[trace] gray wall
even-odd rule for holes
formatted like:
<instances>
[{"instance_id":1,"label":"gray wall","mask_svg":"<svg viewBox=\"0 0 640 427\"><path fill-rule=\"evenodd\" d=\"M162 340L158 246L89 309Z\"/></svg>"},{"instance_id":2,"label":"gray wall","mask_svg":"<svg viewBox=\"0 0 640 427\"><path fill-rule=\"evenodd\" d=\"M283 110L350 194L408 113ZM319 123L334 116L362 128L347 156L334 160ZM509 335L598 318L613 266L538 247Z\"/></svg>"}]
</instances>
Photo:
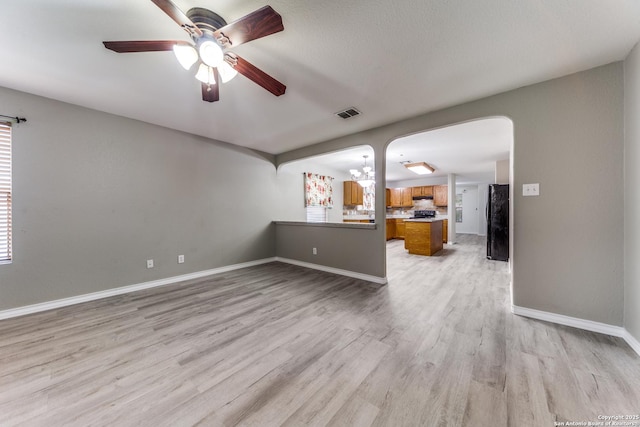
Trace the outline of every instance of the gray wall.
<instances>
[{"instance_id":1,"label":"gray wall","mask_svg":"<svg viewBox=\"0 0 640 427\"><path fill-rule=\"evenodd\" d=\"M482 236L486 236L487 232L486 209L487 205L488 191L488 184L479 184L477 187L478 192L479 210L478 234Z\"/></svg>"},{"instance_id":2,"label":"gray wall","mask_svg":"<svg viewBox=\"0 0 640 427\"><path fill-rule=\"evenodd\" d=\"M636 45L625 61L625 166L625 246L625 298L624 323L626 330L640 342L640 46Z\"/></svg>"},{"instance_id":3,"label":"gray wall","mask_svg":"<svg viewBox=\"0 0 640 427\"><path fill-rule=\"evenodd\" d=\"M277 204L277 211L273 213L273 219L280 221L306 221L305 195L304 188L304 172L309 172L333 177L333 198L334 204L333 208L327 210L327 216L328 222L338 223L342 223L343 215L343 182L351 177L343 172L326 166L313 163L313 159L306 159L298 162L294 162L281 166L277 172L277 184L280 197Z\"/></svg>"},{"instance_id":4,"label":"gray wall","mask_svg":"<svg viewBox=\"0 0 640 427\"><path fill-rule=\"evenodd\" d=\"M376 176L385 177L385 146L395 138L430 129L484 117L507 116L514 122L514 199L513 296L516 305L614 325L623 324L623 159L623 64L619 62L554 80L518 89L494 96L278 155L277 164L347 147L369 144L375 148ZM379 275L385 258L385 239L383 226L375 230L368 230L376 244L362 249L359 256L371 260L368 274ZM293 240L286 234L299 232L287 227L276 230L278 237L278 254L290 250L285 245ZM541 196L523 198L521 190L524 183L540 183ZM381 224L384 219L384 199L378 198L376 204L376 221ZM381 195L386 185L382 178L376 182L376 192ZM602 210L593 216L594 199ZM337 235L330 245L340 246L341 238Z\"/></svg>"},{"instance_id":5,"label":"gray wall","mask_svg":"<svg viewBox=\"0 0 640 427\"><path fill-rule=\"evenodd\" d=\"M271 220L277 195L275 166L272 162L251 151L199 137L7 89L0 88L0 111L4 114L23 114L29 121L13 127L14 261L8 265L0 265L0 310L42 302L275 256L275 232ZM155 269L146 269L147 258L155 259ZM177 264L177 254L186 255L185 264Z\"/></svg>"},{"instance_id":6,"label":"gray wall","mask_svg":"<svg viewBox=\"0 0 640 427\"><path fill-rule=\"evenodd\" d=\"M384 226L374 230L280 226L274 231L271 222L278 193L275 169L269 161L250 151L170 130L5 89L0 89L0 111L26 116L30 121L14 128L14 263L0 266L0 310L277 255L382 277L386 275ZM635 123L638 95L627 97L628 114L633 114L627 122L627 241L622 246L624 214L623 183L623 63L613 64L513 91L279 155L276 162L280 163L368 143L374 147L376 176L385 177L385 146L397 137L478 118L505 115L514 121L514 227L513 292L516 305L617 325L623 325L623 291L627 292L625 326L638 337L638 271L635 263L638 253L638 196L632 193L640 180L633 169L638 163L638 130ZM541 197L522 198L521 185L532 182L541 183ZM376 198L376 222L384 224L384 197ZM320 249L317 258L295 248L312 243ZM637 74L637 51L627 62L627 72ZM637 94L638 81L628 76L628 90ZM599 216L589 215L596 199L603 208ZM188 262L179 266L174 260L179 253L185 253ZM380 178L376 184L376 194L384 194L385 182ZM145 259L154 257L157 268L146 270ZM622 269L626 247L626 283Z\"/></svg>"},{"instance_id":7,"label":"gray wall","mask_svg":"<svg viewBox=\"0 0 640 427\"><path fill-rule=\"evenodd\" d=\"M278 224L276 235L277 256L281 257L355 272L383 278L385 265L384 254L381 250L377 237L380 230L384 231L384 227L377 226L377 230L307 225ZM312 254L312 247L317 248L317 255Z\"/></svg>"},{"instance_id":8,"label":"gray wall","mask_svg":"<svg viewBox=\"0 0 640 427\"><path fill-rule=\"evenodd\" d=\"M509 173L510 163L509 158L505 160L497 161L495 165L495 184L509 184L510 180Z\"/></svg>"}]
</instances>

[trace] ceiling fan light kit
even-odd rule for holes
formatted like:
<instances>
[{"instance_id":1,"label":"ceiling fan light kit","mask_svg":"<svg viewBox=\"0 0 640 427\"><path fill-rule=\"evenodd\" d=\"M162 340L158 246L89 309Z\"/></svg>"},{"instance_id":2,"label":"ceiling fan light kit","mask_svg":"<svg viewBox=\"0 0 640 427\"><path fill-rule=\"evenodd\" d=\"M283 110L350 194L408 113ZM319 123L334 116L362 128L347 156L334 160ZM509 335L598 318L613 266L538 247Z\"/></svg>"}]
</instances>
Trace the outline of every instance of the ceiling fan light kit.
<instances>
[{"instance_id":1,"label":"ceiling fan light kit","mask_svg":"<svg viewBox=\"0 0 640 427\"><path fill-rule=\"evenodd\" d=\"M212 85L216 84L216 80L214 74L213 68L208 66L204 64L200 64L198 71L195 76L197 80L208 85Z\"/></svg>"},{"instance_id":2,"label":"ceiling fan light kit","mask_svg":"<svg viewBox=\"0 0 640 427\"><path fill-rule=\"evenodd\" d=\"M203 84L202 97L204 101L214 102L219 100L218 80L227 83L240 73L276 96L284 95L286 86L228 49L253 40L284 30L281 16L269 6L265 6L229 24L222 17L207 9L195 7L191 9L185 14L169 0L151 0L189 34L194 44L178 40L134 41L103 41L105 47L118 53L147 52L172 50L181 66L186 70L190 70L194 64L200 63L195 77Z\"/></svg>"},{"instance_id":3,"label":"ceiling fan light kit","mask_svg":"<svg viewBox=\"0 0 640 427\"><path fill-rule=\"evenodd\" d=\"M211 67L216 67L220 66L224 59L224 55L222 49L217 42L210 40L206 40L201 43L198 50L200 55L201 60L207 65Z\"/></svg>"},{"instance_id":4,"label":"ceiling fan light kit","mask_svg":"<svg viewBox=\"0 0 640 427\"><path fill-rule=\"evenodd\" d=\"M173 48L174 53L178 61L182 66L185 70L189 70L199 59L197 51L192 46L186 45L174 45Z\"/></svg>"},{"instance_id":5,"label":"ceiling fan light kit","mask_svg":"<svg viewBox=\"0 0 640 427\"><path fill-rule=\"evenodd\" d=\"M238 73L238 71L233 68L228 62L224 61L223 61L219 68L218 66L218 71L220 79L223 83L226 83L235 77Z\"/></svg>"}]
</instances>

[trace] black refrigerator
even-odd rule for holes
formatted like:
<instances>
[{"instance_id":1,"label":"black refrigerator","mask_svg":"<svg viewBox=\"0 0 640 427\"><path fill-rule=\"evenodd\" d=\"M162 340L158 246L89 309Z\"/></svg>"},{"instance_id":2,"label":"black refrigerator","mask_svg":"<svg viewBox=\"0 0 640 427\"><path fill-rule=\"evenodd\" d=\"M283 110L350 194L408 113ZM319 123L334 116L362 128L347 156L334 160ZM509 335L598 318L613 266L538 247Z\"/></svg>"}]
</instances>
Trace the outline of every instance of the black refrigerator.
<instances>
[{"instance_id":1,"label":"black refrigerator","mask_svg":"<svg viewBox=\"0 0 640 427\"><path fill-rule=\"evenodd\" d=\"M508 261L509 257L509 185L491 184L488 190L488 200L486 212L487 220L487 258L493 260Z\"/></svg>"}]
</instances>

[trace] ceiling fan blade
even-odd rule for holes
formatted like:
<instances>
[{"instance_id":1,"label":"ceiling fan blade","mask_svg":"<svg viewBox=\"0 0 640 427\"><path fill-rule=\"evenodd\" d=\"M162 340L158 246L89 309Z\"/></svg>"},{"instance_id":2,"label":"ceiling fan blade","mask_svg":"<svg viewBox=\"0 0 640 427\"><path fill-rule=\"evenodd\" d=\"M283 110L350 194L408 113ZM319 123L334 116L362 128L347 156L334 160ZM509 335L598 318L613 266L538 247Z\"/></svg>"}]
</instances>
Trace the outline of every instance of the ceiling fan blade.
<instances>
[{"instance_id":1,"label":"ceiling fan blade","mask_svg":"<svg viewBox=\"0 0 640 427\"><path fill-rule=\"evenodd\" d=\"M223 36L229 39L230 44L234 47L247 42L284 30L281 16L269 6L265 6L215 31L214 34L216 38Z\"/></svg>"},{"instance_id":2,"label":"ceiling fan blade","mask_svg":"<svg viewBox=\"0 0 640 427\"><path fill-rule=\"evenodd\" d=\"M201 84L202 88L202 95L203 101L210 102L214 102L219 100L219 76L216 68L212 68L216 83L211 85L204 83Z\"/></svg>"},{"instance_id":3,"label":"ceiling fan blade","mask_svg":"<svg viewBox=\"0 0 640 427\"><path fill-rule=\"evenodd\" d=\"M276 96L279 96L284 94L286 90L286 86L261 70L242 58L236 55L237 54L226 53L225 60L240 73Z\"/></svg>"},{"instance_id":4,"label":"ceiling fan blade","mask_svg":"<svg viewBox=\"0 0 640 427\"><path fill-rule=\"evenodd\" d=\"M188 42L175 40L153 40L149 41L104 41L103 43L106 48L119 53L145 52L162 51L171 51L174 45L191 45Z\"/></svg>"},{"instance_id":5,"label":"ceiling fan blade","mask_svg":"<svg viewBox=\"0 0 640 427\"><path fill-rule=\"evenodd\" d=\"M186 31L190 34L194 34L198 36L202 36L202 32L187 16L187 15L172 2L169 0L150 0L155 4L177 23Z\"/></svg>"}]
</instances>

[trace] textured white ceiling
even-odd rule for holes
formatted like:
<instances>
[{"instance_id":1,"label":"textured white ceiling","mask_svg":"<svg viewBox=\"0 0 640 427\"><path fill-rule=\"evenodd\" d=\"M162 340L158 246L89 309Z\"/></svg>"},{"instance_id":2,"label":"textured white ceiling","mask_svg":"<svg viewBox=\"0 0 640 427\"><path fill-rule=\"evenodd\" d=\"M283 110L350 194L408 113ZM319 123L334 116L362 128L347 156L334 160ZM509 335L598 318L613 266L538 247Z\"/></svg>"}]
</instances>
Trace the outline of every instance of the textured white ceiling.
<instances>
[{"instance_id":1,"label":"textured white ceiling","mask_svg":"<svg viewBox=\"0 0 640 427\"><path fill-rule=\"evenodd\" d=\"M467 122L416 134L397 139L389 145L386 154L386 180L392 188L398 182L415 180L425 181L439 178L445 182L449 173L457 174L456 181L460 184L494 183L496 161L508 159L513 140L513 124L508 118L498 117ZM348 174L348 170L355 168L361 169L364 154L368 156L368 164L372 165L374 154L370 146L361 146L297 161L297 162L323 166L342 171ZM425 162L436 168L434 173L429 175L418 175L410 171L401 164L402 161Z\"/></svg>"},{"instance_id":2,"label":"textured white ceiling","mask_svg":"<svg viewBox=\"0 0 640 427\"><path fill-rule=\"evenodd\" d=\"M277 98L241 75L221 88L221 101L211 104L201 101L199 82L180 67L171 52L119 54L104 49L102 40L188 39L186 34L150 0L28 0L3 2L0 18L0 38L3 50L0 65L0 85L276 154L492 94L623 59L640 37L640 0L404 0L396 2L377 0L346 2L335 0L273 0L268 3L283 16L284 31L235 48L235 52L287 85L287 94ZM174 0L183 11L195 6L210 8L230 22L267 4L256 0ZM332 114L350 105L359 108L364 114L344 122Z\"/></svg>"}]
</instances>

